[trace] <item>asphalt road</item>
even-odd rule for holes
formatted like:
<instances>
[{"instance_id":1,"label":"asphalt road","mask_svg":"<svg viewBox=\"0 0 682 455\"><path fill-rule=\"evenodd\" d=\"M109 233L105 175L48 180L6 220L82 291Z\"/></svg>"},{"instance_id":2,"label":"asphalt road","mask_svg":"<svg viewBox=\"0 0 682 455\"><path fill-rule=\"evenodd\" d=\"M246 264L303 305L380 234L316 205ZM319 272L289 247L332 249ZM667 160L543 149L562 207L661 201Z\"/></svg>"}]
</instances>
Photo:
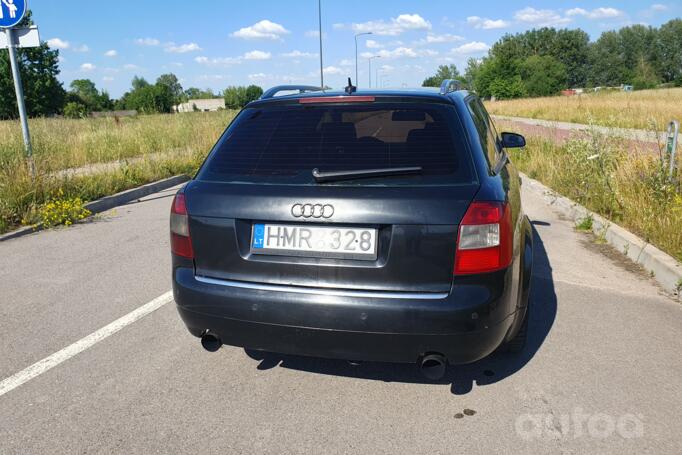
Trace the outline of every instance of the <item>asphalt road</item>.
<instances>
[{"instance_id":1,"label":"asphalt road","mask_svg":"<svg viewBox=\"0 0 682 455\"><path fill-rule=\"evenodd\" d=\"M367 364L352 366L344 362L257 354L228 346L211 355L185 330L171 302L55 366L0 395L0 454L55 453L504 453L678 453L682 443L679 411L682 407L682 306L661 294L653 282L577 231L533 194L524 194L524 204L537 232L529 345L521 356L495 355L469 366L451 367L445 380L435 384L423 380L413 365ZM43 232L0 243L0 382L80 340L170 290L167 218L172 191L168 190L104 214L93 221L70 228Z\"/></svg>"}]
</instances>

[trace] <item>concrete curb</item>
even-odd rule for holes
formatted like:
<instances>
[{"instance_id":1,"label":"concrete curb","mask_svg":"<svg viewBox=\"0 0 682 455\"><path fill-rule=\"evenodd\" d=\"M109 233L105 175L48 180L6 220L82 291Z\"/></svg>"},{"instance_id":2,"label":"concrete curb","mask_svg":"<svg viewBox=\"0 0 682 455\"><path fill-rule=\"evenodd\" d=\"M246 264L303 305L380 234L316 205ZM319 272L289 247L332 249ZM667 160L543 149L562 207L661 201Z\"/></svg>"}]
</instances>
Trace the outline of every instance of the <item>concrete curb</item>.
<instances>
[{"instance_id":1,"label":"concrete curb","mask_svg":"<svg viewBox=\"0 0 682 455\"><path fill-rule=\"evenodd\" d=\"M96 214L160 191L164 190L188 181L190 177L183 175L179 175L154 182L138 187L120 192L111 196L107 196L97 200L89 202L84 205L92 214ZM0 235L0 242L24 236L43 229L42 224L35 226L27 226L5 234Z\"/></svg>"},{"instance_id":2,"label":"concrete curb","mask_svg":"<svg viewBox=\"0 0 682 455\"><path fill-rule=\"evenodd\" d=\"M523 187L539 195L550 205L562 214L575 222L579 222L589 216L593 219L593 232L634 262L640 265L648 272L653 273L653 277L664 289L678 299L682 300L680 285L682 281L682 265L672 257L630 232L567 198L562 196L539 182L521 173L523 181Z\"/></svg>"}]
</instances>

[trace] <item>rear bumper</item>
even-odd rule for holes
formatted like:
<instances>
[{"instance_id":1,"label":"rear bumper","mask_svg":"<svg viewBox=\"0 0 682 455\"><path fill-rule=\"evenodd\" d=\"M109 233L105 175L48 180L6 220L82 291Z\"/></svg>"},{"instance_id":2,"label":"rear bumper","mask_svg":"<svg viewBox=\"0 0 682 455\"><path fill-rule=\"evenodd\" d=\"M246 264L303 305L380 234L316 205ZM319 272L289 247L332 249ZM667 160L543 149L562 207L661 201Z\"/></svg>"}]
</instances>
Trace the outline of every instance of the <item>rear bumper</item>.
<instances>
[{"instance_id":1,"label":"rear bumper","mask_svg":"<svg viewBox=\"0 0 682 455\"><path fill-rule=\"evenodd\" d=\"M197 279L192 268L179 267L174 270L173 289L179 313L191 333L199 337L206 329L216 333L225 344L253 349L289 354L355 360L401 362L414 362L425 353L436 352L444 354L450 363L470 363L488 355L501 344L513 320L509 308L516 308L511 303L507 270L493 274L481 280L457 282L448 294L438 295L418 294L325 292L318 289L269 286L261 288L240 286L236 283Z\"/></svg>"}]
</instances>

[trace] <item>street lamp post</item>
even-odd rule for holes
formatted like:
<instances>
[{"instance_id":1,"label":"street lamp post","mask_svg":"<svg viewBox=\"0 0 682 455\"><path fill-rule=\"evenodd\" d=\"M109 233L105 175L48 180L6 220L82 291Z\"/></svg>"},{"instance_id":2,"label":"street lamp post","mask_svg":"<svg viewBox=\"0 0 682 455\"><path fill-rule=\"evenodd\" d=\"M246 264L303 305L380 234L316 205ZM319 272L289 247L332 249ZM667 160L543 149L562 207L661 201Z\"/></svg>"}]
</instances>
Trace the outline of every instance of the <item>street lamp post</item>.
<instances>
[{"instance_id":1,"label":"street lamp post","mask_svg":"<svg viewBox=\"0 0 682 455\"><path fill-rule=\"evenodd\" d=\"M364 32L362 33L357 34L354 36L355 40L355 70L356 78L355 82L357 87L359 85L358 72L358 43L357 39L359 36L366 35L370 35L374 33L372 32Z\"/></svg>"},{"instance_id":2,"label":"street lamp post","mask_svg":"<svg viewBox=\"0 0 682 455\"><path fill-rule=\"evenodd\" d=\"M324 90L324 86L323 63L323 50L322 41L323 37L322 32L321 6L321 0L318 0L318 14L319 36L319 41L320 63L320 72L321 84L320 86L322 90Z\"/></svg>"},{"instance_id":3,"label":"street lamp post","mask_svg":"<svg viewBox=\"0 0 682 455\"><path fill-rule=\"evenodd\" d=\"M375 55L368 58L369 68L368 74L369 80L369 88L373 87L372 86L371 81L371 63L372 59L378 58L382 57L378 55Z\"/></svg>"}]
</instances>

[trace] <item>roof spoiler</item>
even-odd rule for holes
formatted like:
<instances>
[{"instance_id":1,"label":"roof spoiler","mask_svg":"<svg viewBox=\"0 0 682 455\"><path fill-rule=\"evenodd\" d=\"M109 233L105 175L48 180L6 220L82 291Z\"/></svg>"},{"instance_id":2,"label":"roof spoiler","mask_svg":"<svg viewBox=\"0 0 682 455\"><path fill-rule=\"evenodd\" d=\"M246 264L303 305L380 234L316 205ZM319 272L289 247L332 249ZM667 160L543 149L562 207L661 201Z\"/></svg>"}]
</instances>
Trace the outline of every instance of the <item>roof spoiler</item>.
<instances>
[{"instance_id":1,"label":"roof spoiler","mask_svg":"<svg viewBox=\"0 0 682 455\"><path fill-rule=\"evenodd\" d=\"M463 87L461 81L453 79L447 79L442 82L440 89L440 94L443 95L459 90Z\"/></svg>"},{"instance_id":2,"label":"roof spoiler","mask_svg":"<svg viewBox=\"0 0 682 455\"><path fill-rule=\"evenodd\" d=\"M281 86L276 86L269 89L264 92L260 99L269 99L274 97L277 93L285 91L298 91L299 94L309 92L321 91L324 89L322 87L301 85L279 85Z\"/></svg>"}]
</instances>

